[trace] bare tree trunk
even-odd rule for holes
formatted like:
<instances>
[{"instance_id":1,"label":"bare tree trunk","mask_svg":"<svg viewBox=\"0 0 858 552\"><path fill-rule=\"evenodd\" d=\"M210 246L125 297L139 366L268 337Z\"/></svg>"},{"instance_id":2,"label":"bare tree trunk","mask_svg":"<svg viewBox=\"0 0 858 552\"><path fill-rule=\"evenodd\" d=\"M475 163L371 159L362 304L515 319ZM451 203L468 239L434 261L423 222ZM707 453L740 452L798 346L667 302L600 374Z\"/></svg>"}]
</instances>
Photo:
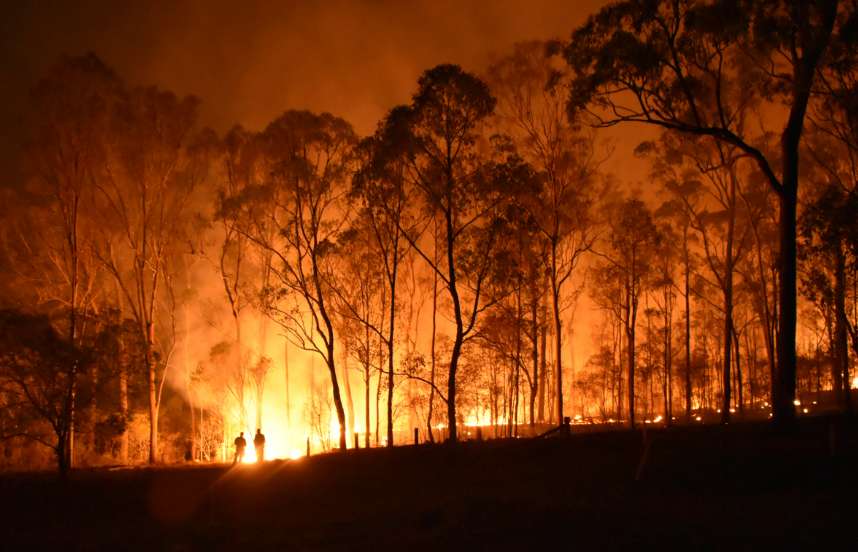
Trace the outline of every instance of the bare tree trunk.
<instances>
[{"instance_id":1,"label":"bare tree trunk","mask_svg":"<svg viewBox=\"0 0 858 552\"><path fill-rule=\"evenodd\" d=\"M665 422L668 427L672 425L672 303L671 290L665 286L664 329L664 412Z\"/></svg>"},{"instance_id":2,"label":"bare tree trunk","mask_svg":"<svg viewBox=\"0 0 858 552\"><path fill-rule=\"evenodd\" d=\"M186 394L189 406L191 430L191 460L197 460L197 434L196 415L192 390L192 373L193 369L190 362L190 350L189 346L190 338L190 310L187 300L184 304L183 320L184 332L182 343ZM185 272L185 291L190 290L190 270Z\"/></svg>"},{"instance_id":3,"label":"bare tree trunk","mask_svg":"<svg viewBox=\"0 0 858 552\"><path fill-rule=\"evenodd\" d=\"M691 419L692 403L691 360L691 322L690 299L690 275L689 256L687 240L687 226L683 234L684 260L685 269L684 274L685 325L685 411L686 423L690 423Z\"/></svg>"},{"instance_id":4,"label":"bare tree trunk","mask_svg":"<svg viewBox=\"0 0 858 552\"><path fill-rule=\"evenodd\" d=\"M553 371L555 368L554 355L555 357L554 344L553 339L552 341L551 348L547 350L550 355L551 360L548 366L548 371L551 375L551 378L545 380L547 385L546 390L547 402L548 412L547 419L549 422L555 419L554 412L556 404L556 400L550 400L553 396L555 391L554 388L557 378L553 377ZM552 330L553 332L553 325Z\"/></svg>"},{"instance_id":5,"label":"bare tree trunk","mask_svg":"<svg viewBox=\"0 0 858 552\"><path fill-rule=\"evenodd\" d=\"M753 324L745 334L746 348L748 352L749 372L748 385L750 398L749 405L752 410L756 408L756 381L757 377L756 334L756 330Z\"/></svg>"},{"instance_id":6,"label":"bare tree trunk","mask_svg":"<svg viewBox=\"0 0 858 552\"><path fill-rule=\"evenodd\" d=\"M541 361L540 359L539 373L538 408L538 419L540 423L545 422L545 407L547 364L547 332L548 334L546 309L543 303L541 313L540 352Z\"/></svg>"},{"instance_id":7,"label":"bare tree trunk","mask_svg":"<svg viewBox=\"0 0 858 552\"><path fill-rule=\"evenodd\" d=\"M125 355L125 343L120 334L118 342L119 354L118 378L119 388L119 408L122 421L122 430L119 436L120 440L120 461L124 464L128 464L129 442L129 436L127 427L129 422L128 379L128 375L127 364L124 359ZM121 325L124 321L124 303L120 285L118 280L115 280L116 296L119 324Z\"/></svg>"},{"instance_id":8,"label":"bare tree trunk","mask_svg":"<svg viewBox=\"0 0 858 552\"><path fill-rule=\"evenodd\" d=\"M618 422L622 419L623 378L622 363L622 339L625 334L623 324L618 319L615 329L614 350L612 354L612 361L616 367L616 385L617 393L615 403L616 408L615 410L616 418Z\"/></svg>"},{"instance_id":9,"label":"bare tree trunk","mask_svg":"<svg viewBox=\"0 0 858 552\"><path fill-rule=\"evenodd\" d=\"M378 369L378 380L376 388L375 403L375 424L374 429L375 445L380 447L380 406L382 390L381 386L383 381L382 376L382 370Z\"/></svg>"},{"instance_id":10,"label":"bare tree trunk","mask_svg":"<svg viewBox=\"0 0 858 552\"><path fill-rule=\"evenodd\" d=\"M792 100L786 125L781 136L782 181L779 189L780 209L779 227L780 247L779 251L781 282L780 287L779 336L777 345L778 369L772 385L773 405L773 422L782 425L791 425L795 420L796 372L797 279L797 212L799 177L799 149L805 116L817 67L830 41L838 9L838 2L823 3L819 31L809 36L802 36L801 55L794 53Z\"/></svg>"},{"instance_id":11,"label":"bare tree trunk","mask_svg":"<svg viewBox=\"0 0 858 552\"><path fill-rule=\"evenodd\" d=\"M191 428L191 448L190 452L192 461L196 461L198 458L198 450L199 452L198 441L196 412L191 389L190 383L188 380L186 390L188 394Z\"/></svg>"},{"instance_id":12,"label":"bare tree trunk","mask_svg":"<svg viewBox=\"0 0 858 552\"><path fill-rule=\"evenodd\" d=\"M349 356L348 349L345 349L342 360L342 370L341 370L346 397L347 407L347 434L350 435L354 432L355 424L354 420L355 416L354 409L354 405L350 383L348 362Z\"/></svg>"},{"instance_id":13,"label":"bare tree trunk","mask_svg":"<svg viewBox=\"0 0 858 552\"><path fill-rule=\"evenodd\" d=\"M387 413L387 447L394 447L393 419L394 377L394 340L395 326L396 304L396 287L398 271L398 240L394 245L394 257L390 282L390 291L391 293L389 311L389 324L387 340L388 368Z\"/></svg>"},{"instance_id":14,"label":"bare tree trunk","mask_svg":"<svg viewBox=\"0 0 858 552\"><path fill-rule=\"evenodd\" d=\"M628 379L628 401L629 423L631 429L635 429L635 330L634 325L627 325L626 329L627 345Z\"/></svg>"},{"instance_id":15,"label":"bare tree trunk","mask_svg":"<svg viewBox=\"0 0 858 552\"><path fill-rule=\"evenodd\" d=\"M147 367L148 393L149 405L150 431L149 464L155 464L158 460L158 409L154 353L153 349L154 325L152 322L147 322L146 339L144 355L144 359Z\"/></svg>"},{"instance_id":16,"label":"bare tree trunk","mask_svg":"<svg viewBox=\"0 0 858 552\"><path fill-rule=\"evenodd\" d=\"M433 287L432 310L431 350L430 369L430 381L429 400L427 420L427 430L430 443L434 443L432 423L434 405L435 391L436 355L437 298L438 292L438 276L437 272L433 270ZM437 266L437 245L435 251L436 257L434 261Z\"/></svg>"},{"instance_id":17,"label":"bare tree trunk","mask_svg":"<svg viewBox=\"0 0 858 552\"><path fill-rule=\"evenodd\" d=\"M454 250L454 234L451 211L446 212L446 236L448 275L448 287L453 305L455 326L455 336L451 356L447 385L448 427L448 440L452 443L456 443L457 439L456 390L457 392L456 380L458 364L464 340L464 320L457 285ZM448 179L452 182L452 177L448 175ZM448 205L453 199L448 198Z\"/></svg>"},{"instance_id":18,"label":"bare tree trunk","mask_svg":"<svg viewBox=\"0 0 858 552\"><path fill-rule=\"evenodd\" d=\"M535 424L535 410L536 396L540 385L539 372L539 328L538 317L539 297L534 288L531 300L531 325L532 347L531 353L532 361L532 381L530 385L529 408L529 424L532 431Z\"/></svg>"},{"instance_id":19,"label":"bare tree trunk","mask_svg":"<svg viewBox=\"0 0 858 552\"><path fill-rule=\"evenodd\" d=\"M237 398L239 405L239 423L241 430L247 430L247 410L245 400L246 375L245 366L243 355L243 347L241 327L239 312L233 304L233 316L236 347L236 367L237 381L235 385Z\"/></svg>"},{"instance_id":20,"label":"bare tree trunk","mask_svg":"<svg viewBox=\"0 0 858 552\"><path fill-rule=\"evenodd\" d=\"M777 354L778 362L772 387L773 418L776 423L790 425L795 419L796 364L797 291L796 276L797 265L796 248L796 222L798 171L797 138L795 151L784 151L788 158L784 160L784 188L780 203L780 249L781 271L779 326L779 337L777 345Z\"/></svg>"},{"instance_id":21,"label":"bare tree trunk","mask_svg":"<svg viewBox=\"0 0 858 552\"><path fill-rule=\"evenodd\" d=\"M121 360L119 370L119 407L123 422L122 429L120 436L120 461L124 464L129 463L129 436L128 432L129 414L128 377L128 372L126 363ZM123 346L121 342L119 346Z\"/></svg>"},{"instance_id":22,"label":"bare tree trunk","mask_svg":"<svg viewBox=\"0 0 858 552\"><path fill-rule=\"evenodd\" d=\"M560 314L560 299L559 294L560 292L557 279L557 262L556 258L557 252L557 247L556 240L552 241L551 257L552 269L550 272L550 276L552 295L552 311L554 320L556 387L555 391L556 393L557 422L558 426L563 426L563 399L562 366L562 330Z\"/></svg>"},{"instance_id":23,"label":"bare tree trunk","mask_svg":"<svg viewBox=\"0 0 858 552\"><path fill-rule=\"evenodd\" d=\"M847 328L847 321L845 304L846 286L846 278L845 274L846 266L845 256L841 244L837 244L837 249L835 257L835 282L834 293L835 327L834 332L835 336L835 357L832 370L835 384L835 396L841 408L845 411L850 410L850 391Z\"/></svg>"},{"instance_id":24,"label":"bare tree trunk","mask_svg":"<svg viewBox=\"0 0 858 552\"><path fill-rule=\"evenodd\" d=\"M726 274L726 287L724 291L724 301L725 319L724 319L722 387L721 424L727 424L730 420L731 396L731 361L733 327L732 310L732 273L728 268L728 274Z\"/></svg>"},{"instance_id":25,"label":"bare tree trunk","mask_svg":"<svg viewBox=\"0 0 858 552\"><path fill-rule=\"evenodd\" d=\"M291 407L290 384L289 352L289 343L288 339L284 339L284 348L283 352L285 387L285 397L286 417L287 429L291 429Z\"/></svg>"},{"instance_id":26,"label":"bare tree trunk","mask_svg":"<svg viewBox=\"0 0 858 552\"><path fill-rule=\"evenodd\" d=\"M328 367L332 385L333 391L334 404L337 416L339 427L339 448L343 451L347 449L346 432L346 422L344 409L336 374L336 370L334 358L334 351L333 340L331 340L327 348L328 360Z\"/></svg>"},{"instance_id":27,"label":"bare tree trunk","mask_svg":"<svg viewBox=\"0 0 858 552\"><path fill-rule=\"evenodd\" d=\"M365 447L370 448L371 431L370 408L370 397L371 375L371 368L369 362L369 350L367 347L367 354L364 369L365 397Z\"/></svg>"},{"instance_id":28,"label":"bare tree trunk","mask_svg":"<svg viewBox=\"0 0 858 552\"><path fill-rule=\"evenodd\" d=\"M741 366L741 360L740 341L738 333L734 327L733 338L733 342L735 358L736 374L737 388L738 410L740 417L744 416L744 405L743 382L743 376Z\"/></svg>"},{"instance_id":29,"label":"bare tree trunk","mask_svg":"<svg viewBox=\"0 0 858 552\"><path fill-rule=\"evenodd\" d=\"M630 428L635 429L635 374L636 368L635 363L637 300L635 288L635 276L631 275L627 284L627 298L625 328L627 343L628 371L628 397L629 419Z\"/></svg>"}]
</instances>

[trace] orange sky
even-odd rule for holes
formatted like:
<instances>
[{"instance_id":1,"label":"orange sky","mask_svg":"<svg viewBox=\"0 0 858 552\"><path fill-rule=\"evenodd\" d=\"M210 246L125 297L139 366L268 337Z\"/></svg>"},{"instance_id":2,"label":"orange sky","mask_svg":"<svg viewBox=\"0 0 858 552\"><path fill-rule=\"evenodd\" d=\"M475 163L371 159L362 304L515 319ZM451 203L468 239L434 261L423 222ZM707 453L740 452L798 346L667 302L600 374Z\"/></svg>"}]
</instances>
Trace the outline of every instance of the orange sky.
<instances>
[{"instance_id":1,"label":"orange sky","mask_svg":"<svg viewBox=\"0 0 858 552\"><path fill-rule=\"evenodd\" d=\"M473 72L481 72L495 55L507 53L515 41L566 37L605 1L601 0L453 0L277 1L173 0L131 1L80 0L63 2L44 0L6 6L0 25L0 175L0 188L14 183L13 159L20 134L20 115L26 104L27 90L60 55L94 52L131 84L157 85L180 94L194 94L202 98L202 122L222 132L236 123L258 130L289 107L331 112L349 120L360 134L369 134L388 109L409 100L421 72L439 63L454 62ZM611 129L607 134L618 143L609 169L632 185L646 177L646 167L632 158L630 149L652 132L645 128L626 126ZM577 335L579 362L585 361L590 335ZM580 306L576 326L588 317L588 306Z\"/></svg>"},{"instance_id":2,"label":"orange sky","mask_svg":"<svg viewBox=\"0 0 858 552\"><path fill-rule=\"evenodd\" d=\"M28 87L62 54L81 54L92 50L133 84L155 84L182 94L195 94L203 98L203 121L222 131L237 121L251 128L260 128L288 107L330 111L351 121L361 134L370 133L387 108L407 100L421 71L441 62L454 62L476 72L496 53L505 51L515 41L566 36L603 1L535 0L526 3L514 0L395 0L278 2L251 0L241 2L212 0L97 1L85 0L62 2L46 0L5 6L0 28L0 124L4 149L12 141Z\"/></svg>"}]
</instances>

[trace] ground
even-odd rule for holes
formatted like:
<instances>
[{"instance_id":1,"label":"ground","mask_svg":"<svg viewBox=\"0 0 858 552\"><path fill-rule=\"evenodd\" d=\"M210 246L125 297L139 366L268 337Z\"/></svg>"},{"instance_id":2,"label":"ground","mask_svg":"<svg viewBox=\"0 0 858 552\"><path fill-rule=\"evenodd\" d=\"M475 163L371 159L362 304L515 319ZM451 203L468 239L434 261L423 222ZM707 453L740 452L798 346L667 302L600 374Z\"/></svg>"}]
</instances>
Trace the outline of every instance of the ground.
<instances>
[{"instance_id":1,"label":"ground","mask_svg":"<svg viewBox=\"0 0 858 552\"><path fill-rule=\"evenodd\" d=\"M0 548L111 550L214 550L473 549L535 549L539 547L625 549L642 545L673 549L815 549L836 541L847 550L858 550L858 501L858 423L840 418L815 417L802 420L792 431L777 430L764 423L687 427L634 432L617 431L551 439L472 442L457 446L427 445L353 451L247 466L198 466L76 471L65 484L51 474L8 474L0 477L3 514L0 523Z\"/></svg>"}]
</instances>

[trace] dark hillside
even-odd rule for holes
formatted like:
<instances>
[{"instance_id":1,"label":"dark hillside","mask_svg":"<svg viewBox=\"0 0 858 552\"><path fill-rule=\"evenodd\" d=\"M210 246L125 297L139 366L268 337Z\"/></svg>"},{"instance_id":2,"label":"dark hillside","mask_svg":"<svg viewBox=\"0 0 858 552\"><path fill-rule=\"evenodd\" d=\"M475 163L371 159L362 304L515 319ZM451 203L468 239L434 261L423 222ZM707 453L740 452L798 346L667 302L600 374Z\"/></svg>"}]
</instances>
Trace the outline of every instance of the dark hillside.
<instances>
[{"instance_id":1,"label":"dark hillside","mask_svg":"<svg viewBox=\"0 0 858 552\"><path fill-rule=\"evenodd\" d=\"M538 543L558 542L563 550L583 545L604 550L642 544L670 547L755 549L781 546L814 550L824 541L841 540L858 544L855 532L858 452L855 423L819 418L803 420L794 432L777 432L762 423L649 430L650 452L636 482L643 445L643 434L617 431L574 436L568 439L504 441L357 451L234 469L219 466L75 472L65 486L50 475L6 475L0 479L3 502L2 542L8 551L31 545L40 549L71 544L77 549L394 549L526 549Z\"/></svg>"}]
</instances>

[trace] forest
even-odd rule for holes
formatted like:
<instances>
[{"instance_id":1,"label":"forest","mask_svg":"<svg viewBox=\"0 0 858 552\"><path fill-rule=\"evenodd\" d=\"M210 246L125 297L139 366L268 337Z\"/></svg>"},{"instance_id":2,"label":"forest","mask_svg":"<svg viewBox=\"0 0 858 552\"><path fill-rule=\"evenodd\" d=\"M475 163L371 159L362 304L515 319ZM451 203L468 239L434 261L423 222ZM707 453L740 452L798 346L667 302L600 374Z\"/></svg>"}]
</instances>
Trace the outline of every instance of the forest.
<instances>
[{"instance_id":1,"label":"forest","mask_svg":"<svg viewBox=\"0 0 858 552\"><path fill-rule=\"evenodd\" d=\"M564 38L514 43L483 68L441 63L422 72L407 103L391 106L372 134L363 137L338 115L292 107L260 129L236 125L220 134L200 121L201 99L150 85L130 84L95 53L62 57L31 87L20 156L21 185L2 187L0 250L0 470L230 461L234 437L261 429L267 435L266 458L293 458L339 449L535 436L568 424L575 431L767 420L786 427L802 416L853 409L858 383L858 86L858 3L854 0L793 2L624 0L602 8Z\"/></svg>"}]
</instances>

